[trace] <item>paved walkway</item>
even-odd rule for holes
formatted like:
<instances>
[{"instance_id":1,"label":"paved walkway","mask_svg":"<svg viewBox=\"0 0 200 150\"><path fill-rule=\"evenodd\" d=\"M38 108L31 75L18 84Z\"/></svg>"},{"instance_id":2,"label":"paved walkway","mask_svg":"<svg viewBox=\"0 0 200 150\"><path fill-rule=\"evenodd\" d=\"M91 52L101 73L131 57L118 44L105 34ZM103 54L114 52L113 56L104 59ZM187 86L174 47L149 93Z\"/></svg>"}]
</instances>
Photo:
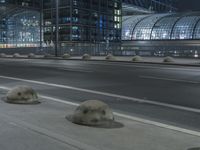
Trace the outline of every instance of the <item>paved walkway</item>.
<instances>
[{"instance_id":1,"label":"paved walkway","mask_svg":"<svg viewBox=\"0 0 200 150\"><path fill-rule=\"evenodd\" d=\"M199 63L200 65L200 59L192 58L174 58L174 63L183 64L197 64ZM164 58L166 57L142 57L143 59L142 63L143 62L162 63ZM116 56L115 59L116 57L116 61L132 61L133 56ZM93 60L105 60L105 57L101 56L94 56L90 58ZM78 56L80 57L72 57L70 58L76 59L80 59L83 57Z\"/></svg>"},{"instance_id":2,"label":"paved walkway","mask_svg":"<svg viewBox=\"0 0 200 150\"><path fill-rule=\"evenodd\" d=\"M65 115L70 115L75 109L74 105L67 104L57 100L40 97L41 104L37 105L20 105L8 104L0 100L0 124L1 128L0 133L0 144L2 150L74 150L188 150L188 148L199 147L200 145L200 136L196 136L148 124L122 117L116 116L116 120L124 124L123 128L114 129L92 128L94 127L81 126L73 124L65 119ZM7 90L0 89L0 96L2 97L6 95Z\"/></svg>"},{"instance_id":3,"label":"paved walkway","mask_svg":"<svg viewBox=\"0 0 200 150\"><path fill-rule=\"evenodd\" d=\"M173 58L174 60L174 62L169 64L183 64L190 65L188 64L193 65L200 65L200 59L194 58ZM142 57L143 60L139 62L150 63L163 63L163 59L166 57ZM115 61L131 62L133 57L134 56L115 56ZM91 60L96 60L100 61L101 59L101 61L106 60L105 57L106 56L91 56ZM68 59L70 60L82 60L82 56L73 56ZM63 59L60 57L56 57L58 58L52 57L48 57L45 59ZM41 59L45 57L42 55L37 55L36 58ZM27 55L20 55L22 56L18 57L19 58L27 58ZM13 58L12 55L7 55L6 59L7 58Z\"/></svg>"}]
</instances>

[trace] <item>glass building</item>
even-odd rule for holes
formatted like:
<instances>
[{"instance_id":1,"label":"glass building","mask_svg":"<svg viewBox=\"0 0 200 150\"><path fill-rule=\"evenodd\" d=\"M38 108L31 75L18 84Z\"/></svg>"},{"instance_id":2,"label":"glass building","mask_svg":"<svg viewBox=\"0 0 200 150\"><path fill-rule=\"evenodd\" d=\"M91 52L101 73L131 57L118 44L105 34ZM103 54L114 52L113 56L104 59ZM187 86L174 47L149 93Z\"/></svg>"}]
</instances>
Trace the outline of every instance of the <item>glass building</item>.
<instances>
[{"instance_id":1,"label":"glass building","mask_svg":"<svg viewBox=\"0 0 200 150\"><path fill-rule=\"evenodd\" d=\"M161 14L145 15L133 16L125 17L123 20L122 36L122 40L191 40L200 39L200 13L198 12L194 12L192 13L167 13Z\"/></svg>"},{"instance_id":2,"label":"glass building","mask_svg":"<svg viewBox=\"0 0 200 150\"><path fill-rule=\"evenodd\" d=\"M43 0L43 15L44 43L53 43L59 47L63 51L70 51L70 53L77 53L82 52L82 53L94 51L95 54L102 53L107 49L107 50L114 45L120 45L118 44L121 40L121 0L60 0L58 4L58 10L56 9L56 5L55 0ZM56 39L56 26L58 26L58 39ZM58 12L58 16L56 15L56 11Z\"/></svg>"},{"instance_id":3,"label":"glass building","mask_svg":"<svg viewBox=\"0 0 200 150\"><path fill-rule=\"evenodd\" d=\"M200 36L200 12L189 12L187 13L168 13L152 14L142 15L128 16L124 16L122 20L122 54L129 55L133 55L137 54L144 55L165 56L169 56L169 55L173 56L194 57L200 57L200 42L199 44Z\"/></svg>"},{"instance_id":4,"label":"glass building","mask_svg":"<svg viewBox=\"0 0 200 150\"><path fill-rule=\"evenodd\" d=\"M0 48L6 48L27 47L38 47L40 44L41 35L40 30L40 1L36 0L31 0L33 1L27 0L0 0L0 6L1 4L0 11Z\"/></svg>"},{"instance_id":5,"label":"glass building","mask_svg":"<svg viewBox=\"0 0 200 150\"><path fill-rule=\"evenodd\" d=\"M116 50L120 49L121 33L121 10L122 4L121 0L0 0L0 48L36 47L40 47L40 49L47 50L53 54L54 48L59 49L60 54L66 51L72 53L78 53L93 52L96 54L114 49ZM58 8L56 6L58 2Z\"/></svg>"}]
</instances>

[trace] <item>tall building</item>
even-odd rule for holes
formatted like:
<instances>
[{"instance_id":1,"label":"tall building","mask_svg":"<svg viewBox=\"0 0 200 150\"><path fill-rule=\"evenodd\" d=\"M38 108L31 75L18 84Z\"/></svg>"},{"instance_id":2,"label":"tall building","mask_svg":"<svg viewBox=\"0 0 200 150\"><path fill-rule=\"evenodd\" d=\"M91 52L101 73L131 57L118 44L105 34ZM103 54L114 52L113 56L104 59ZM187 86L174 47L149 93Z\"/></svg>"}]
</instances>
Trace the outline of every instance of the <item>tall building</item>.
<instances>
[{"instance_id":1,"label":"tall building","mask_svg":"<svg viewBox=\"0 0 200 150\"><path fill-rule=\"evenodd\" d=\"M57 5L55 0L43 0L43 15L44 43L49 43L53 41L54 44L57 45L61 53L65 52L65 51L76 54L84 53L88 52L97 54L101 54L105 53L111 49L118 49L121 38L121 0L60 0L58 4L58 10L56 7ZM58 38L56 38L56 34L57 30L58 28ZM55 15L57 11L58 15Z\"/></svg>"}]
</instances>

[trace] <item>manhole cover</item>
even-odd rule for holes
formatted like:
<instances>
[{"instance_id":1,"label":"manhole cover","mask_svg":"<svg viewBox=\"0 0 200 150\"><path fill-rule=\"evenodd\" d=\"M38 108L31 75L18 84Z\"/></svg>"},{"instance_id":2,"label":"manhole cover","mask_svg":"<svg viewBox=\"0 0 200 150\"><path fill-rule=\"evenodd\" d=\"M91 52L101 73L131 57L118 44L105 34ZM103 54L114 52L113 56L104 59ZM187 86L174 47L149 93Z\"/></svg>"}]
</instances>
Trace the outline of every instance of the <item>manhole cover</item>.
<instances>
[{"instance_id":1,"label":"manhole cover","mask_svg":"<svg viewBox=\"0 0 200 150\"><path fill-rule=\"evenodd\" d=\"M196 147L194 148L190 148L187 150L200 150L200 147Z\"/></svg>"}]
</instances>

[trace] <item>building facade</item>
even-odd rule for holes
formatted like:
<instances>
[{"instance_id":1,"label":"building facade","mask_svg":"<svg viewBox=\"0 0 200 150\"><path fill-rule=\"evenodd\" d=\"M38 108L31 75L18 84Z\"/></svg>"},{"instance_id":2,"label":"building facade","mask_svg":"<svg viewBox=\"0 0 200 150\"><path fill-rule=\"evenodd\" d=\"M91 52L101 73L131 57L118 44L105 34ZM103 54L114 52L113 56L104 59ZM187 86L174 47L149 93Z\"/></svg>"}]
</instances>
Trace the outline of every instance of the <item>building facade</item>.
<instances>
[{"instance_id":1,"label":"building facade","mask_svg":"<svg viewBox=\"0 0 200 150\"><path fill-rule=\"evenodd\" d=\"M0 48L6 48L27 47L39 47L41 38L40 33L41 35L40 28L40 1L36 0L31 0L33 1L27 0L1 0L0 3L1 7L0 8Z\"/></svg>"},{"instance_id":2,"label":"building facade","mask_svg":"<svg viewBox=\"0 0 200 150\"><path fill-rule=\"evenodd\" d=\"M44 43L48 44L51 43L56 46L57 45L60 52L57 53L62 53L67 52L75 54L89 53L94 54L102 54L106 53L110 50L116 49L116 51L120 48L121 34L121 0L60 0L57 5L55 0L43 0L43 15Z\"/></svg>"},{"instance_id":3,"label":"building facade","mask_svg":"<svg viewBox=\"0 0 200 150\"><path fill-rule=\"evenodd\" d=\"M168 13L145 15L131 16L123 18L123 24L122 33L123 47L122 45L123 50L134 55L136 51L137 52L141 52L149 53L155 53L155 55L159 55L164 56L162 55L183 56L196 56L194 57L200 56L200 46L199 42L200 38L200 12L189 12L187 13Z\"/></svg>"}]
</instances>

